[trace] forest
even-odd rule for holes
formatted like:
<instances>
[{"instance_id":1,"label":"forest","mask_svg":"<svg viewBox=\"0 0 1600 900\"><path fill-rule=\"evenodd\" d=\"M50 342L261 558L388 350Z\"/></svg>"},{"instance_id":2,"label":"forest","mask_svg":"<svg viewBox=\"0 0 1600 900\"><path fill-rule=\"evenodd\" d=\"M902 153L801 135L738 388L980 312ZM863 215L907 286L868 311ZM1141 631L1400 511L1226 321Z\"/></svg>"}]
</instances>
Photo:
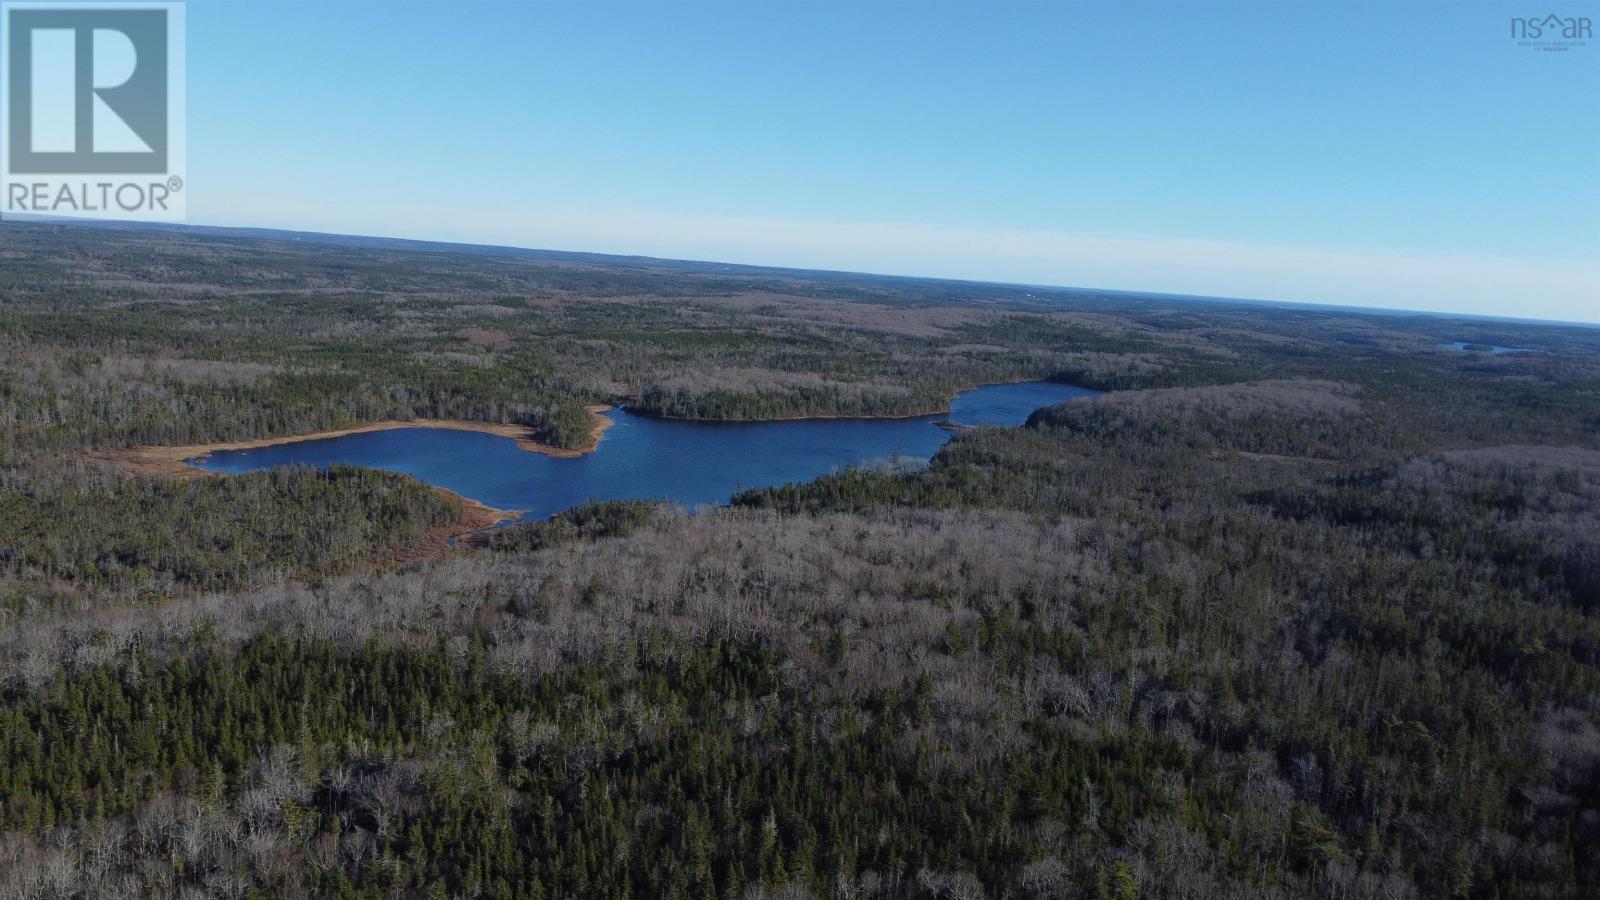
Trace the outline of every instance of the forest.
<instances>
[{"instance_id":1,"label":"forest","mask_svg":"<svg viewBox=\"0 0 1600 900\"><path fill-rule=\"evenodd\" d=\"M1600 329L384 242L289 240L258 234L5 224L0 237L0 897L30 897L1583 898L1600 882ZM459 418L520 425L558 447L583 443L587 403L617 403L644 414L715 420L934 412L972 384L1049 377L1109 391L1037 411L1024 427L961 429L926 467L842 470L812 482L741 491L726 507L690 512L666 502L600 501L442 546L426 536L465 526L462 502L402 476L346 467L176 478L121 468L102 453L126 447L279 437L378 419Z\"/></svg>"}]
</instances>

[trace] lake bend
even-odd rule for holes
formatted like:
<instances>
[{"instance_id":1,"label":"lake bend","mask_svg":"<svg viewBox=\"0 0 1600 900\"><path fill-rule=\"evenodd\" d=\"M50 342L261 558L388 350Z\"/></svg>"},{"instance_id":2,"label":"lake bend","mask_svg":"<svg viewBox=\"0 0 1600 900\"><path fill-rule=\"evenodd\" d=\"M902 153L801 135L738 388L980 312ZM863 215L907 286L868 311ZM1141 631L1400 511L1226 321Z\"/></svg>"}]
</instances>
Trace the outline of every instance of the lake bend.
<instances>
[{"instance_id":1,"label":"lake bend","mask_svg":"<svg viewBox=\"0 0 1600 900\"><path fill-rule=\"evenodd\" d=\"M738 422L679 421L640 415L618 408L602 414L614 421L593 453L564 458L522 450L514 439L480 432L420 427L368 432L243 449L215 451L187 462L206 471L235 474L285 466L355 465L401 473L495 508L521 510L524 519L538 520L591 500L664 498L690 507L726 503L737 490L809 481L836 470L891 461L926 463L952 435L945 425L1014 427L1023 424L1035 409L1101 392L1054 381L982 386L956 395L949 413L910 418L855 418Z\"/></svg>"}]
</instances>

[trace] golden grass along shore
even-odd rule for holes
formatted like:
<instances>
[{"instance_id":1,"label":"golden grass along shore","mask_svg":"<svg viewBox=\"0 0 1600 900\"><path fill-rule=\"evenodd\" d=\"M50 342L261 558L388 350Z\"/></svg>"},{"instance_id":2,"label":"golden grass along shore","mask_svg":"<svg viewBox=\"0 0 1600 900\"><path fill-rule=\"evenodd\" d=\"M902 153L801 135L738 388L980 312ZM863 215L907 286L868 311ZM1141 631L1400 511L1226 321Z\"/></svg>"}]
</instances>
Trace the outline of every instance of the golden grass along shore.
<instances>
[{"instance_id":1,"label":"golden grass along shore","mask_svg":"<svg viewBox=\"0 0 1600 900\"><path fill-rule=\"evenodd\" d=\"M299 435L202 444L153 446L93 451L87 454L91 458L112 462L127 471L139 474L173 477L192 477L206 472L188 463L215 452L249 449L373 432L409 428L424 428L474 431L514 439L521 450L561 458L573 458L595 451L605 431L615 422L603 414L612 408L603 404L586 407L592 419L589 439L583 446L575 448L557 447L535 439L527 428L518 425L462 420L388 420Z\"/></svg>"},{"instance_id":2,"label":"golden grass along shore","mask_svg":"<svg viewBox=\"0 0 1600 900\"><path fill-rule=\"evenodd\" d=\"M110 463L131 474L178 478L189 478L216 474L189 464L214 452L246 449L403 428L425 428L473 431L514 439L520 450L562 458L573 458L595 451L605 431L616 423L604 414L612 408L606 405L586 406L591 418L589 438L581 448L561 448L535 439L524 426L464 420L389 420L300 435L203 444L155 446L90 451L86 457ZM460 502L464 513L460 521L432 529L419 541L397 551L398 561L418 561L445 551L454 539L493 527L521 515L523 511L498 509L436 485L433 489Z\"/></svg>"}]
</instances>

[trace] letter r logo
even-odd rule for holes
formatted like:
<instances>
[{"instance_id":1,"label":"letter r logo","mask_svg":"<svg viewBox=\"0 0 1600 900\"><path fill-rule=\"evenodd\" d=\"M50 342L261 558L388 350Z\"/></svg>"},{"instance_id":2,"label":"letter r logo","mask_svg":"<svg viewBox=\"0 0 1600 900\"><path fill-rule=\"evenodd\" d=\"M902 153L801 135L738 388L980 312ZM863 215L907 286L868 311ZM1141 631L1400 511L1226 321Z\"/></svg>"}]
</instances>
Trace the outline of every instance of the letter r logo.
<instances>
[{"instance_id":1,"label":"letter r logo","mask_svg":"<svg viewBox=\"0 0 1600 900\"><path fill-rule=\"evenodd\" d=\"M7 148L9 172L20 174L135 174L166 173L168 166L168 10L159 8L66 6L56 9L32 5L6 8L3 25L9 130Z\"/></svg>"}]
</instances>

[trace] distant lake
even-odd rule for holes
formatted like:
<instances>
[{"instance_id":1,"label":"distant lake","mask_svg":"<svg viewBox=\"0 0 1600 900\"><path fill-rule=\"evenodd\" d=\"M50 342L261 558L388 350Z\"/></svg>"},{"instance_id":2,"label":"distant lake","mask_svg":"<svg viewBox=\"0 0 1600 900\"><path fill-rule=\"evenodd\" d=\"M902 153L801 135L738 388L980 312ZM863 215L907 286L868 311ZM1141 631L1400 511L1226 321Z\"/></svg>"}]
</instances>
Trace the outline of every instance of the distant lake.
<instances>
[{"instance_id":1,"label":"distant lake","mask_svg":"<svg viewBox=\"0 0 1600 900\"><path fill-rule=\"evenodd\" d=\"M322 467L342 463L404 473L496 508L526 510L526 518L541 519L592 499L665 498L690 506L726 503L737 490L809 481L835 470L890 461L926 463L952 435L938 424L1019 426L1035 409L1100 392L1061 383L1028 382L980 387L958 395L949 414L902 419L822 419L742 423L673 421L638 415L619 409L606 413L614 422L594 453L574 458L557 458L520 450L512 439L477 432L416 428L372 432L242 450L218 451L193 463L211 472L240 473L290 465Z\"/></svg>"},{"instance_id":2,"label":"distant lake","mask_svg":"<svg viewBox=\"0 0 1600 900\"><path fill-rule=\"evenodd\" d=\"M1486 352L1492 355L1527 352L1543 352L1520 348L1509 347L1494 345L1487 345L1458 341L1450 343L1439 344L1438 348L1466 352Z\"/></svg>"}]
</instances>

